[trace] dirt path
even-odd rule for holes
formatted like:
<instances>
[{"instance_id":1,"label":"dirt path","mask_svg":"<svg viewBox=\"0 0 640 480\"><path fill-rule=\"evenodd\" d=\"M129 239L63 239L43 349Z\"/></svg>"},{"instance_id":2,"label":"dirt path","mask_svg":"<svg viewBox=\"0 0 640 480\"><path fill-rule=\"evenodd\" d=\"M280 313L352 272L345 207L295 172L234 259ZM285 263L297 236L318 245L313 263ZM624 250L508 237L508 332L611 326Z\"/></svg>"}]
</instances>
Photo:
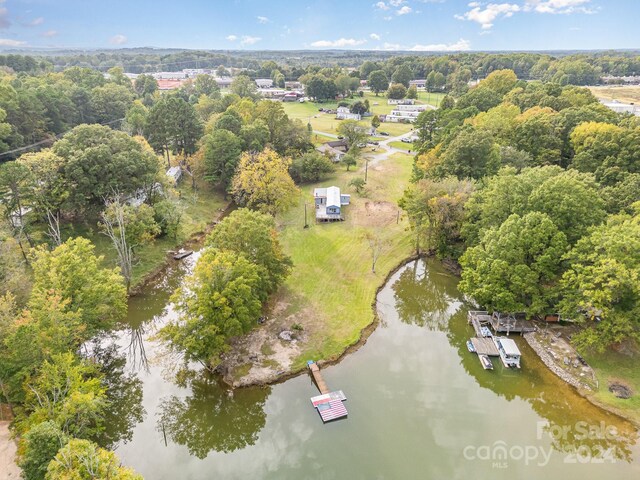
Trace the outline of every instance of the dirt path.
<instances>
[{"instance_id":1,"label":"dirt path","mask_svg":"<svg viewBox=\"0 0 640 480\"><path fill-rule=\"evenodd\" d=\"M16 480L20 478L21 471L15 462L17 448L15 443L11 437L9 427L9 421L0 421L0 480Z\"/></svg>"}]
</instances>

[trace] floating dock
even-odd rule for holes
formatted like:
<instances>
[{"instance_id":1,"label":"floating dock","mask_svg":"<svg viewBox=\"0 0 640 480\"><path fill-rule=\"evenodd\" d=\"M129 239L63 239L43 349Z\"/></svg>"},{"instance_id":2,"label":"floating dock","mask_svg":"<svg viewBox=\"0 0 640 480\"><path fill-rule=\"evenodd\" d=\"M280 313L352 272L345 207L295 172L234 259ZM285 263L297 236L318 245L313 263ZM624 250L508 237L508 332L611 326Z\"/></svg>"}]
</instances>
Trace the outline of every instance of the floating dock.
<instances>
[{"instance_id":1,"label":"floating dock","mask_svg":"<svg viewBox=\"0 0 640 480\"><path fill-rule=\"evenodd\" d=\"M317 409L324 423L341 418L347 417L348 413L343 403L347 399L342 391L331 392L323 378L318 365L310 359L307 363L316 385L320 391L321 395L310 398L312 405Z\"/></svg>"},{"instance_id":2,"label":"floating dock","mask_svg":"<svg viewBox=\"0 0 640 480\"><path fill-rule=\"evenodd\" d=\"M511 333L518 333L522 334L535 331L534 324L524 318L524 314L506 314L498 312L494 312L490 318L490 322L491 326L496 333L506 333L507 337Z\"/></svg>"},{"instance_id":3,"label":"floating dock","mask_svg":"<svg viewBox=\"0 0 640 480\"><path fill-rule=\"evenodd\" d=\"M500 356L498 349L491 337L485 337L481 338L477 337L471 339L471 343L472 343L476 353L479 355L484 355L496 357Z\"/></svg>"}]
</instances>

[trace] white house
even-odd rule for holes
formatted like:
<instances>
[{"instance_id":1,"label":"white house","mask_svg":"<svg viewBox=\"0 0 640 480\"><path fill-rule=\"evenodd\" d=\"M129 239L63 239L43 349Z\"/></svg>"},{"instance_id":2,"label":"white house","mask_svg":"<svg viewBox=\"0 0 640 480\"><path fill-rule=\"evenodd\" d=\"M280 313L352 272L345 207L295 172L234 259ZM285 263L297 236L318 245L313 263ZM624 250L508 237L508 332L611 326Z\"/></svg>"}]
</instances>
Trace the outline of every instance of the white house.
<instances>
[{"instance_id":1,"label":"white house","mask_svg":"<svg viewBox=\"0 0 640 480\"><path fill-rule=\"evenodd\" d=\"M336 118L340 120L350 119L357 120L357 121L361 120L361 115L356 113L351 113L348 107L338 107L337 110Z\"/></svg>"},{"instance_id":2,"label":"white house","mask_svg":"<svg viewBox=\"0 0 640 480\"><path fill-rule=\"evenodd\" d=\"M273 80L269 78L263 78L259 79L256 79L255 82L258 88L272 88L273 86Z\"/></svg>"},{"instance_id":3,"label":"white house","mask_svg":"<svg viewBox=\"0 0 640 480\"><path fill-rule=\"evenodd\" d=\"M344 220L342 213L342 207L350 204L350 195L341 193L339 188L335 186L333 186L326 188L314 188L314 197L316 212L316 221L326 222L335 221L340 221Z\"/></svg>"},{"instance_id":4,"label":"white house","mask_svg":"<svg viewBox=\"0 0 640 480\"><path fill-rule=\"evenodd\" d=\"M396 105L394 109L396 111L415 111L419 112L426 111L427 109L434 108L429 105L420 104L422 105L414 104L399 104L401 105Z\"/></svg>"},{"instance_id":5,"label":"white house","mask_svg":"<svg viewBox=\"0 0 640 480\"><path fill-rule=\"evenodd\" d=\"M417 118L421 112L419 111L408 111L394 110L385 116L385 122L394 123L413 123Z\"/></svg>"},{"instance_id":6,"label":"white house","mask_svg":"<svg viewBox=\"0 0 640 480\"><path fill-rule=\"evenodd\" d=\"M185 79L187 78L187 74L183 72L156 72L158 73L153 73L152 76L157 80L180 80Z\"/></svg>"},{"instance_id":7,"label":"white house","mask_svg":"<svg viewBox=\"0 0 640 480\"><path fill-rule=\"evenodd\" d=\"M411 80L409 83L410 86L416 86L416 88L426 88L426 79L418 79L414 80Z\"/></svg>"},{"instance_id":8,"label":"white house","mask_svg":"<svg viewBox=\"0 0 640 480\"><path fill-rule=\"evenodd\" d=\"M415 103L415 99L410 99L405 98L401 99L388 99L387 101L388 105L412 105Z\"/></svg>"}]
</instances>

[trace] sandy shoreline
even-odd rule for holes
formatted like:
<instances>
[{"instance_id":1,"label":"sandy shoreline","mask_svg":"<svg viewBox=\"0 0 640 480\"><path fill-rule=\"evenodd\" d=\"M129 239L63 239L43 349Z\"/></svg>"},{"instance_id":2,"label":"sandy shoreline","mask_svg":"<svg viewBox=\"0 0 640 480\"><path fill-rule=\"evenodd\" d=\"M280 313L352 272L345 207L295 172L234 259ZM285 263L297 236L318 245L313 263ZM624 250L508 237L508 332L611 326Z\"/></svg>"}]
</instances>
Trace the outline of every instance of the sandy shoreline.
<instances>
[{"instance_id":1,"label":"sandy shoreline","mask_svg":"<svg viewBox=\"0 0 640 480\"><path fill-rule=\"evenodd\" d=\"M10 421L0 421L0 480L15 480L19 479L21 475L21 471L15 462L16 458L17 447L14 441L11 437L11 433L9 429Z\"/></svg>"}]
</instances>

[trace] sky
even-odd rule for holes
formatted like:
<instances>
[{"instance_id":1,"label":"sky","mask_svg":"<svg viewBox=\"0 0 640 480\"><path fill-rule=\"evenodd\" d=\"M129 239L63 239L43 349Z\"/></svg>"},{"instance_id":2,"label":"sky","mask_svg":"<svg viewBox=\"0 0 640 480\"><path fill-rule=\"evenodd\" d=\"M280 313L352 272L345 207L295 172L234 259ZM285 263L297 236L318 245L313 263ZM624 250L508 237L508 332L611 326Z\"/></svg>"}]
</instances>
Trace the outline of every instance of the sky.
<instances>
[{"instance_id":1,"label":"sky","mask_svg":"<svg viewBox=\"0 0 640 480\"><path fill-rule=\"evenodd\" d=\"M0 0L0 48L103 48L150 47L225 50L284 50L317 49L451 51L608 49L640 48L640 29L636 26L640 15L640 0L495 0L489 1L429 0L260 0Z\"/></svg>"}]
</instances>

